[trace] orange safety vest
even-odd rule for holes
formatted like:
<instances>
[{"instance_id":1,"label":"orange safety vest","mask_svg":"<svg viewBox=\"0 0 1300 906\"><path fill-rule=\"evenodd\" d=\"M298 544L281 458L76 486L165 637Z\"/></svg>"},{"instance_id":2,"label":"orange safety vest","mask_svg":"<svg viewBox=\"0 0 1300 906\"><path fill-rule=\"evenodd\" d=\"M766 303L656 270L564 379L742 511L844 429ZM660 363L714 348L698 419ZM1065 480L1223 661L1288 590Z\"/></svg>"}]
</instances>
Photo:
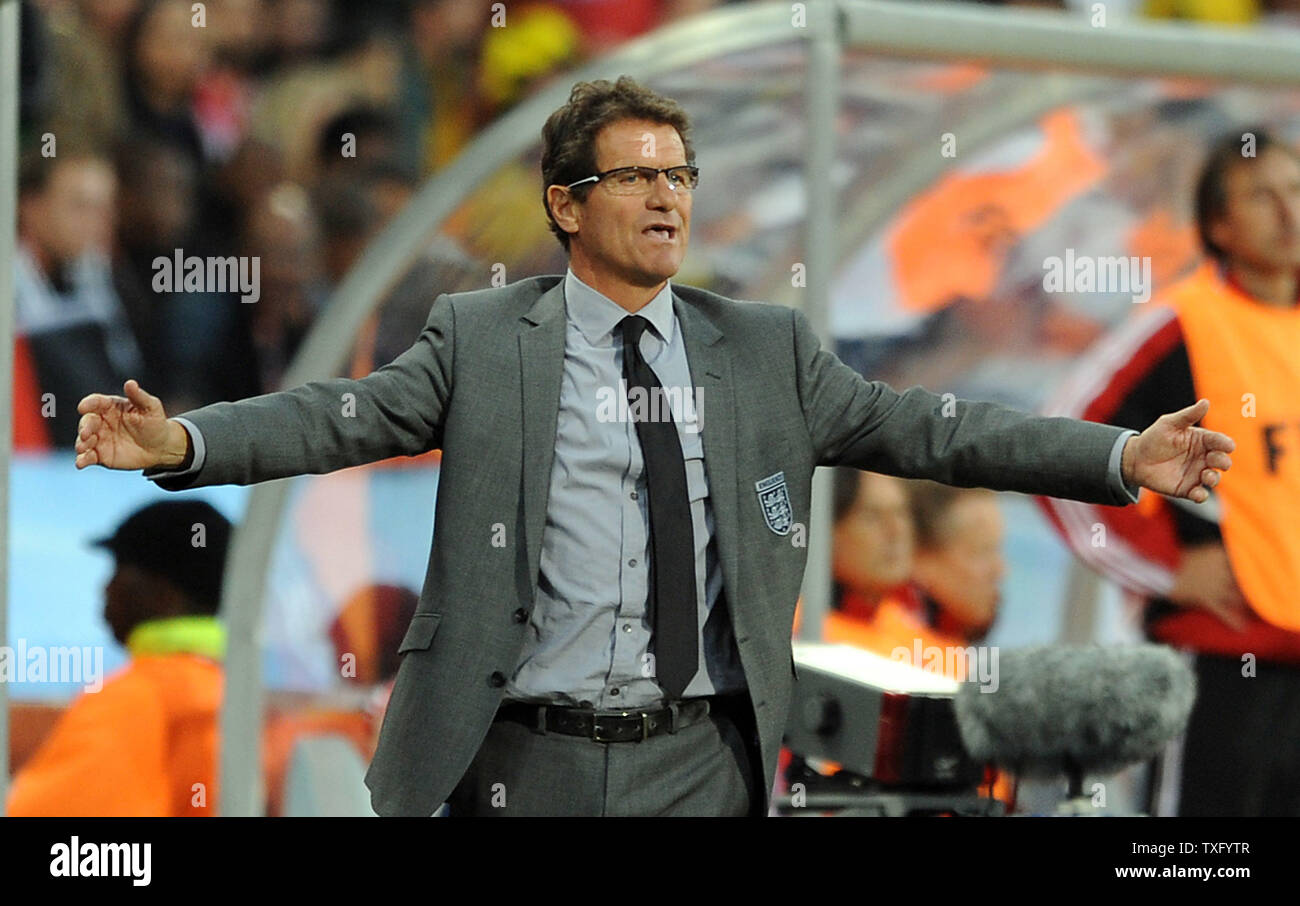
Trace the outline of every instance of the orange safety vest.
<instances>
[{"instance_id":1,"label":"orange safety vest","mask_svg":"<svg viewBox=\"0 0 1300 906\"><path fill-rule=\"evenodd\" d=\"M1256 301L1224 280L1214 265L1209 263L1162 298L1177 312L1187 348L1196 393L1211 402L1202 426L1231 436L1236 444L1231 467L1215 491L1221 503L1220 531L1235 575L1246 600L1264 621L1291 631L1300 630L1300 342L1300 306L1281 308Z\"/></svg>"},{"instance_id":2,"label":"orange safety vest","mask_svg":"<svg viewBox=\"0 0 1300 906\"><path fill-rule=\"evenodd\" d=\"M214 815L217 804L218 717L223 683L221 663L198 655L183 653L136 657L97 691L83 693L66 710L44 743L15 777L6 808L10 816L132 816L153 817Z\"/></svg>"},{"instance_id":3,"label":"orange safety vest","mask_svg":"<svg viewBox=\"0 0 1300 906\"><path fill-rule=\"evenodd\" d=\"M884 596L874 608L853 592L844 593L843 610L832 610L825 614L821 642L849 644L888 658L892 657L898 647L910 653L909 662L913 659L918 646L922 652L922 662L915 664L918 668L927 669L927 649L938 649L946 655L941 659L928 657L929 668L942 663L941 672L957 680L966 679L964 651L965 643L928 626L920 616L913 590L906 587ZM793 630L797 634L801 621L802 599L797 602Z\"/></svg>"}]
</instances>

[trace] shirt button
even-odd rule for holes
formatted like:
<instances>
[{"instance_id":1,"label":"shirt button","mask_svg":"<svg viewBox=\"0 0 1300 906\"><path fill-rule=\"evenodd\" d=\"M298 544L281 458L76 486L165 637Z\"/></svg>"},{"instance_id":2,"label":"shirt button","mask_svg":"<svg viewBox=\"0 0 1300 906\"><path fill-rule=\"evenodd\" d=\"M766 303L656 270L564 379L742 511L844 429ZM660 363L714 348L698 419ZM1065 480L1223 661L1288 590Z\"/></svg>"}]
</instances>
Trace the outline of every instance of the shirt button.
<instances>
[{"instance_id":1,"label":"shirt button","mask_svg":"<svg viewBox=\"0 0 1300 906\"><path fill-rule=\"evenodd\" d=\"M631 624L625 623L623 626L623 631L626 632L630 632L632 628Z\"/></svg>"},{"instance_id":2,"label":"shirt button","mask_svg":"<svg viewBox=\"0 0 1300 906\"><path fill-rule=\"evenodd\" d=\"M636 567L637 565L637 560L635 559L630 559L627 564L631 567Z\"/></svg>"},{"instance_id":3,"label":"shirt button","mask_svg":"<svg viewBox=\"0 0 1300 906\"><path fill-rule=\"evenodd\" d=\"M635 500L639 499L638 498L638 492L636 491L631 491L629 497L630 495L630 499Z\"/></svg>"},{"instance_id":4,"label":"shirt button","mask_svg":"<svg viewBox=\"0 0 1300 906\"><path fill-rule=\"evenodd\" d=\"M516 623L524 623L528 618L528 612L523 608L517 608L513 614L513 618Z\"/></svg>"},{"instance_id":5,"label":"shirt button","mask_svg":"<svg viewBox=\"0 0 1300 906\"><path fill-rule=\"evenodd\" d=\"M612 696L616 696L620 693L618 688L612 688L610 691L610 695Z\"/></svg>"},{"instance_id":6,"label":"shirt button","mask_svg":"<svg viewBox=\"0 0 1300 906\"><path fill-rule=\"evenodd\" d=\"M505 685L506 681L505 675L499 671L494 671L488 678L489 685L493 687L499 688Z\"/></svg>"}]
</instances>

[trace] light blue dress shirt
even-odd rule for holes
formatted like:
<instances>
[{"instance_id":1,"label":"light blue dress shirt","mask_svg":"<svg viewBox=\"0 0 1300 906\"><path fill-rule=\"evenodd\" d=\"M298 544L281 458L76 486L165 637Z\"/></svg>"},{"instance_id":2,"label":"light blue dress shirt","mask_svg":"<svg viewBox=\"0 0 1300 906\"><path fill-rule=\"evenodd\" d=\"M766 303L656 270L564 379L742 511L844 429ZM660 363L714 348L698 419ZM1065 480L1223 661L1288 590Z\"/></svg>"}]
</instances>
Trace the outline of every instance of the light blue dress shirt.
<instances>
[{"instance_id":1,"label":"light blue dress shirt","mask_svg":"<svg viewBox=\"0 0 1300 906\"><path fill-rule=\"evenodd\" d=\"M621 321L630 313L567 271L564 286L566 314L565 354L549 500L542 542L537 601L530 620L520 661L505 690L508 698L611 709L641 707L664 703L648 653L653 618L648 609L649 525L644 464L635 424L615 401L625 397ZM640 340L640 351L666 392L683 452L694 532L699 661L696 674L683 692L684 698L743 690L745 683L724 598L701 434L707 427L707 400L699 399L692 384L684 342L674 311L670 282L638 313L650 323Z\"/></svg>"}]
</instances>

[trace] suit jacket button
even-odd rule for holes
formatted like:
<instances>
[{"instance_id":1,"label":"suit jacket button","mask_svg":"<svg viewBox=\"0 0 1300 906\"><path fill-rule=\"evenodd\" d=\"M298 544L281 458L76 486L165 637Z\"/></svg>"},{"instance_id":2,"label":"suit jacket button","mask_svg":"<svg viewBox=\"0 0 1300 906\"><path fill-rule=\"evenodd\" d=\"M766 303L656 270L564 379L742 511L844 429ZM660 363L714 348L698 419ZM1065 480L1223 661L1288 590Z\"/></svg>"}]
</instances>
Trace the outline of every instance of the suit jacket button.
<instances>
[{"instance_id":1,"label":"suit jacket button","mask_svg":"<svg viewBox=\"0 0 1300 906\"><path fill-rule=\"evenodd\" d=\"M529 615L527 610L523 608L518 608L513 613L513 618L516 623L523 623L527 621Z\"/></svg>"},{"instance_id":2,"label":"suit jacket button","mask_svg":"<svg viewBox=\"0 0 1300 906\"><path fill-rule=\"evenodd\" d=\"M499 671L494 671L488 678L489 685L499 688L505 685L506 681L505 675Z\"/></svg>"}]
</instances>

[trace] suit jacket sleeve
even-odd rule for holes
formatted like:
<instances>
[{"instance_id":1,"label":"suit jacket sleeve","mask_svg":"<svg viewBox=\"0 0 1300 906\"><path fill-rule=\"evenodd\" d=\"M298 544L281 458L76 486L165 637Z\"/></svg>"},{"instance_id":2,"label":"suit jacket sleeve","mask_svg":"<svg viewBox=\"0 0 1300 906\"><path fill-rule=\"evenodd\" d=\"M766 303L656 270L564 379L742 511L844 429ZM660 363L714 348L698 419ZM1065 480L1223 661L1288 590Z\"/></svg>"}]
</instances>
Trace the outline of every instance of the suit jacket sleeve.
<instances>
[{"instance_id":1,"label":"suit jacket sleeve","mask_svg":"<svg viewBox=\"0 0 1300 906\"><path fill-rule=\"evenodd\" d=\"M798 393L817 463L821 465L844 465L909 478L927 478L951 485L1053 496L1111 505L1131 503L1108 479L1109 456L1123 428L1061 417L1037 416L994 403L969 401L940 396L916 385L900 393L881 381L867 381L823 347L803 314L792 310Z\"/></svg>"},{"instance_id":2,"label":"suit jacket sleeve","mask_svg":"<svg viewBox=\"0 0 1300 906\"><path fill-rule=\"evenodd\" d=\"M234 402L217 402L183 414L201 432L206 449L202 467L196 474L156 478L156 483L169 491L220 484L245 485L300 474L320 474L400 455L415 455L441 446L444 417L452 390L454 311L447 294L440 294L434 302L425 326L414 344L392 362L359 379L336 378L313 381L293 389L265 394Z\"/></svg>"}]
</instances>

